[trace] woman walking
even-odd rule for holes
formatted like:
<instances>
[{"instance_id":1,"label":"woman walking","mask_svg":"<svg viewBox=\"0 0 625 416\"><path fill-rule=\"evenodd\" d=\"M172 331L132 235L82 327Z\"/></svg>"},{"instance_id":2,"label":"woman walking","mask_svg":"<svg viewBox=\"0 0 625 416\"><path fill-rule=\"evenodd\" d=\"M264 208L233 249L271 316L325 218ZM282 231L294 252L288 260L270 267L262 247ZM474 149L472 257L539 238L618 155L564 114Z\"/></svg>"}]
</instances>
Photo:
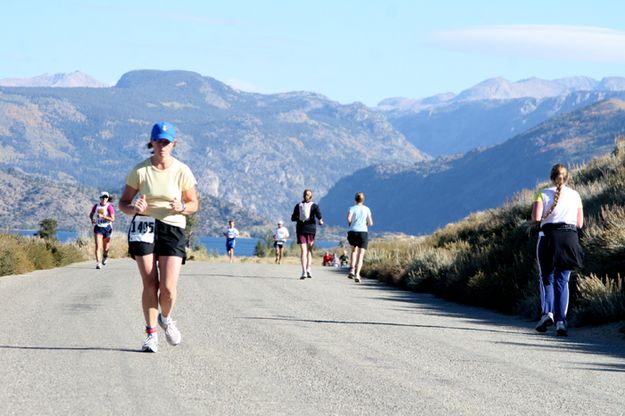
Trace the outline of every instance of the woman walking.
<instances>
[{"instance_id":1,"label":"woman walking","mask_svg":"<svg viewBox=\"0 0 625 416\"><path fill-rule=\"evenodd\" d=\"M292 221L296 222L296 230L297 242L300 247L300 257L302 272L300 279L312 278L311 274L312 258L312 253L316 232L316 222L318 219L319 225L323 225L323 219L318 205L312 201L313 197L312 190L306 189L303 194L303 200L295 206L291 218Z\"/></svg>"},{"instance_id":2,"label":"woman walking","mask_svg":"<svg viewBox=\"0 0 625 416\"><path fill-rule=\"evenodd\" d=\"M365 254L368 247L368 227L373 225L372 215L370 209L364 205L365 196L363 192L359 192L355 194L356 205L350 207L347 216L347 220L349 227L347 239L352 249L350 260L350 269L348 275L349 278L353 278L357 284L362 280L360 274Z\"/></svg>"},{"instance_id":3,"label":"woman walking","mask_svg":"<svg viewBox=\"0 0 625 416\"><path fill-rule=\"evenodd\" d=\"M553 186L544 189L539 192L533 205L532 220L541 222L537 246L537 261L539 270L542 317L536 327L537 332L546 332L548 327L555 323L557 336L567 336L566 320L569 298L569 280L571 271L577 267L581 267L583 254L579 242L577 230L583 226L583 210L581 198L577 192L566 185L569 178L567 170L562 164L557 164L552 167L550 176Z\"/></svg>"},{"instance_id":4,"label":"woman walking","mask_svg":"<svg viewBox=\"0 0 625 416\"><path fill-rule=\"evenodd\" d=\"M119 209L126 214L133 215L128 234L129 253L136 261L143 285L142 303L147 335L141 350L148 352L157 352L158 346L157 323L165 332L167 341L172 345L178 345L181 340L181 335L172 318L172 312L176 299L179 274L186 255L186 240L184 232L186 225L186 216L198 211L198 202L196 192L196 180L188 166L171 156L177 143L174 126L166 122L159 122L153 126L148 147L153 150L153 155L137 165L126 176L126 184L119 202ZM139 198L133 201L138 194Z\"/></svg>"}]
</instances>

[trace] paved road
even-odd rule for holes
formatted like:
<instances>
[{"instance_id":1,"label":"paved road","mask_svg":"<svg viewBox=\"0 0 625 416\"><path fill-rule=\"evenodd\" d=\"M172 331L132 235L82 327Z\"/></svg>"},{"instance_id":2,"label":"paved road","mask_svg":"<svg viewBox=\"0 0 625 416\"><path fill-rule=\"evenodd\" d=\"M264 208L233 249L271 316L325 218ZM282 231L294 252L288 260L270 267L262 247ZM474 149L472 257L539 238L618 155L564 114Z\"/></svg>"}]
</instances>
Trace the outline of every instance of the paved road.
<instances>
[{"instance_id":1,"label":"paved road","mask_svg":"<svg viewBox=\"0 0 625 416\"><path fill-rule=\"evenodd\" d=\"M114 260L105 270L95 271L91 262L20 276L0 278L0 414L5 415L477 415L625 415L625 341L617 335L598 336L598 330L573 331L568 339L534 334L531 323L479 309L459 306L427 296L398 291L371 281L358 285L333 269L315 268L313 278L300 282L297 266L192 262L184 267L176 313L184 343L172 348L162 339L158 354L138 353L144 333L139 301L140 285L137 270L130 260Z\"/></svg>"}]
</instances>

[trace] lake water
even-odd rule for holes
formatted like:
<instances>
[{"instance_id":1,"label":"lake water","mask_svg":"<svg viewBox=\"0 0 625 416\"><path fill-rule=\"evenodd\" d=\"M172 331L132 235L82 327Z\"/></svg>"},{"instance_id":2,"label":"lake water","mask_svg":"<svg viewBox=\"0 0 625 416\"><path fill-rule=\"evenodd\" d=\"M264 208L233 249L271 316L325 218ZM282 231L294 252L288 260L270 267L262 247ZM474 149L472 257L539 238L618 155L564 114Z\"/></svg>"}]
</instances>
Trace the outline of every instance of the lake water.
<instances>
[{"instance_id":1,"label":"lake water","mask_svg":"<svg viewBox=\"0 0 625 416\"><path fill-rule=\"evenodd\" d=\"M205 236L203 237L198 237L196 242L204 246L208 252L216 253L222 255L226 255L225 241L225 237L217 237ZM253 256L256 245L259 239L255 238L238 238L235 250L235 255L240 256ZM78 234L74 231L57 231L57 238L62 242L70 242L76 240ZM338 241L332 241L316 240L315 245L319 249L333 248L338 245ZM26 236L33 236L37 230L10 230L7 232ZM292 240L288 240L285 247L290 247Z\"/></svg>"},{"instance_id":2,"label":"lake water","mask_svg":"<svg viewBox=\"0 0 625 416\"><path fill-rule=\"evenodd\" d=\"M226 255L225 238L223 237L213 237L207 236L205 237L199 237L198 242L205 247L210 252L216 252L220 255ZM258 238L237 238L235 250L235 255L240 256L253 256L255 248L258 242ZM333 248L338 245L338 241L329 241L317 240L314 245L318 248ZM285 247L289 248L293 240L287 240Z\"/></svg>"}]
</instances>

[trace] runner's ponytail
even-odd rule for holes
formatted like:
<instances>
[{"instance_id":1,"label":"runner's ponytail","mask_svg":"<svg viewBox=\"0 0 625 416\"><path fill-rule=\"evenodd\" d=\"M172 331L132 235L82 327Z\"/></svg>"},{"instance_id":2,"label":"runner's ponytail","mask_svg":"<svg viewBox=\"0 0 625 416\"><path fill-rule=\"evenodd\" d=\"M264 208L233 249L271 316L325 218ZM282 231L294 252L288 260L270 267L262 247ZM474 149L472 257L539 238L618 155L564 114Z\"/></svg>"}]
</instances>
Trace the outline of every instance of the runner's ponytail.
<instances>
[{"instance_id":1,"label":"runner's ponytail","mask_svg":"<svg viewBox=\"0 0 625 416\"><path fill-rule=\"evenodd\" d=\"M551 181L556 185L556 190L553 203L547 212L542 216L542 220L545 220L548 216L552 214L556 207L558 203L563 185L568 181L568 172L565 166L561 164L557 164L552 167L550 176Z\"/></svg>"}]
</instances>

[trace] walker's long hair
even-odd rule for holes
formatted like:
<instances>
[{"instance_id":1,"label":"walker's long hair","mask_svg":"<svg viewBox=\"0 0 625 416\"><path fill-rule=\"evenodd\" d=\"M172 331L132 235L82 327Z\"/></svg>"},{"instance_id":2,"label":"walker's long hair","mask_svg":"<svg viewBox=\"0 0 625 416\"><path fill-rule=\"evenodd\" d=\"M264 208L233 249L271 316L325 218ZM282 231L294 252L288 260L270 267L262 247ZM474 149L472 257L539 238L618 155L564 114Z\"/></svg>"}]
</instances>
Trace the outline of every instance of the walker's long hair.
<instances>
[{"instance_id":1,"label":"walker's long hair","mask_svg":"<svg viewBox=\"0 0 625 416\"><path fill-rule=\"evenodd\" d=\"M542 216L542 220L544 220L553 212L556 207L558 203L562 188L562 187L568 180L568 172L565 166L561 164L557 164L552 167L551 171L550 176L551 181L556 185L556 190L553 203L546 213Z\"/></svg>"}]
</instances>

